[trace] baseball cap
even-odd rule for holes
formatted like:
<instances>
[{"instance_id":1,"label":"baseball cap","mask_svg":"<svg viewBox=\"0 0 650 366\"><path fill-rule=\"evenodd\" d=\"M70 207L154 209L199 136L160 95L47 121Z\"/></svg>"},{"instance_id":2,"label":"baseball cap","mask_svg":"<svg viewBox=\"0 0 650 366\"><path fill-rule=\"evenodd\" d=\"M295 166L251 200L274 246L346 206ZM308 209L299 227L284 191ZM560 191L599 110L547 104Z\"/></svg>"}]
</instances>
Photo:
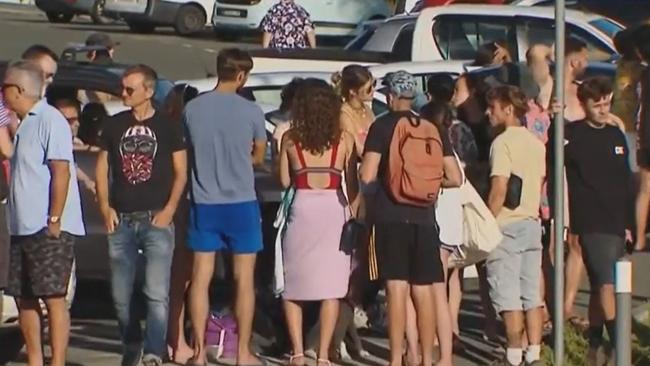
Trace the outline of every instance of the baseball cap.
<instances>
[{"instance_id":1,"label":"baseball cap","mask_svg":"<svg viewBox=\"0 0 650 366\"><path fill-rule=\"evenodd\" d=\"M107 48L113 48L120 43L113 41L109 35L105 33L100 32L96 32L91 34L85 41L86 46L103 46Z\"/></svg>"},{"instance_id":2,"label":"baseball cap","mask_svg":"<svg viewBox=\"0 0 650 366\"><path fill-rule=\"evenodd\" d=\"M389 73L385 76L382 83L385 86L380 91L391 94L399 98L406 99L413 99L418 95L416 80L411 74L403 70Z\"/></svg>"}]
</instances>

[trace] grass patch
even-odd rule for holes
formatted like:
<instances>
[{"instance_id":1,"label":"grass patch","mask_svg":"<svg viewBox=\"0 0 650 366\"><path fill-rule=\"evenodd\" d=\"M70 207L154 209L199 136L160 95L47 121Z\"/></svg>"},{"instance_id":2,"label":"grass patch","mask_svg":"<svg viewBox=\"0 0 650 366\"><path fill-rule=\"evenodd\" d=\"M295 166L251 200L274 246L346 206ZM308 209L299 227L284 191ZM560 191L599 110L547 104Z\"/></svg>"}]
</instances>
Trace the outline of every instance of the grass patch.
<instances>
[{"instance_id":1,"label":"grass patch","mask_svg":"<svg viewBox=\"0 0 650 366\"><path fill-rule=\"evenodd\" d=\"M564 334L565 338L565 360L561 366L584 366L588 348L587 339L574 328L570 326L566 326ZM632 365L639 366L646 365L650 365L650 324L645 324L637 322L633 318L632 329L633 327L632 342ZM555 365L552 349L545 345L542 350L542 359L545 365ZM605 349L609 349L609 345L606 345Z\"/></svg>"}]
</instances>

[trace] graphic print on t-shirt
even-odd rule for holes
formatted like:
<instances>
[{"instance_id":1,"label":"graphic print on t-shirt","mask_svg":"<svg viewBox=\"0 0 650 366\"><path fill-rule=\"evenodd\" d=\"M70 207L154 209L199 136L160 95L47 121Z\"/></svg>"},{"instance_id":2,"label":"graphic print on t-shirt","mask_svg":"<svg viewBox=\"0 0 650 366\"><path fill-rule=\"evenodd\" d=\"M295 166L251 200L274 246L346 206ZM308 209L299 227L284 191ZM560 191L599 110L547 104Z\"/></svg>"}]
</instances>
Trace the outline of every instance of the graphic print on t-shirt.
<instances>
[{"instance_id":1,"label":"graphic print on t-shirt","mask_svg":"<svg viewBox=\"0 0 650 366\"><path fill-rule=\"evenodd\" d=\"M134 185L146 182L152 177L153 162L157 151L158 145L155 133L149 127L141 125L133 126L126 130L121 139L119 145L119 150L121 158L122 170L124 176L129 183Z\"/></svg>"}]
</instances>

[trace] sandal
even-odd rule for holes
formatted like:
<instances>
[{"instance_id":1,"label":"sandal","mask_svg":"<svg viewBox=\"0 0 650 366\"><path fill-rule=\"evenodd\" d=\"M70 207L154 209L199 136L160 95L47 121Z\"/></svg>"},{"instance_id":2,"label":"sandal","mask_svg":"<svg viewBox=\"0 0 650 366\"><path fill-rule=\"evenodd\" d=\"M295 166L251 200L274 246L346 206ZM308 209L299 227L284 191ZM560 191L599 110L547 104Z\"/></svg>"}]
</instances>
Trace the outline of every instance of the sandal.
<instances>
[{"instance_id":1,"label":"sandal","mask_svg":"<svg viewBox=\"0 0 650 366\"><path fill-rule=\"evenodd\" d=\"M302 353L298 354L292 355L289 357L289 361L288 365L294 365L298 366L305 365L304 359L305 357L306 356ZM301 358L302 358L303 363L294 364L293 361Z\"/></svg>"}]
</instances>

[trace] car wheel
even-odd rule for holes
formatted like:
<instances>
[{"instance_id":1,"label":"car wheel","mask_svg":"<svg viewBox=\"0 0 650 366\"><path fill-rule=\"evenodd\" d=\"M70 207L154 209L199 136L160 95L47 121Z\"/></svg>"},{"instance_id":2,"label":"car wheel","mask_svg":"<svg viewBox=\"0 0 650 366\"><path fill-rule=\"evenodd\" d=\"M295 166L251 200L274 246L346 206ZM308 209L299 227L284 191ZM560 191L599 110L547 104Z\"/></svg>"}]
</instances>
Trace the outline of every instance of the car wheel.
<instances>
[{"instance_id":1,"label":"car wheel","mask_svg":"<svg viewBox=\"0 0 650 366\"><path fill-rule=\"evenodd\" d=\"M90 13L90 16L94 24L103 25L110 23L111 19L107 17L103 16L106 0L96 0L94 3Z\"/></svg>"},{"instance_id":2,"label":"car wheel","mask_svg":"<svg viewBox=\"0 0 650 366\"><path fill-rule=\"evenodd\" d=\"M203 11L203 10L194 5L184 5L178 11L174 27L176 33L182 36L190 35L199 32L205 27L206 21L206 16Z\"/></svg>"},{"instance_id":3,"label":"car wheel","mask_svg":"<svg viewBox=\"0 0 650 366\"><path fill-rule=\"evenodd\" d=\"M49 22L54 23L69 23L75 15L70 13L50 12L46 12L46 16Z\"/></svg>"},{"instance_id":4,"label":"car wheel","mask_svg":"<svg viewBox=\"0 0 650 366\"><path fill-rule=\"evenodd\" d=\"M127 24L129 28L132 32L138 33L145 34L153 33L155 29L155 24L145 22L137 21L132 21L126 20Z\"/></svg>"},{"instance_id":5,"label":"car wheel","mask_svg":"<svg viewBox=\"0 0 650 366\"><path fill-rule=\"evenodd\" d=\"M4 365L16 359L18 355L23 347L24 342L19 326L13 327L0 327L0 344L2 344L2 347L0 347L0 365Z\"/></svg>"}]
</instances>

